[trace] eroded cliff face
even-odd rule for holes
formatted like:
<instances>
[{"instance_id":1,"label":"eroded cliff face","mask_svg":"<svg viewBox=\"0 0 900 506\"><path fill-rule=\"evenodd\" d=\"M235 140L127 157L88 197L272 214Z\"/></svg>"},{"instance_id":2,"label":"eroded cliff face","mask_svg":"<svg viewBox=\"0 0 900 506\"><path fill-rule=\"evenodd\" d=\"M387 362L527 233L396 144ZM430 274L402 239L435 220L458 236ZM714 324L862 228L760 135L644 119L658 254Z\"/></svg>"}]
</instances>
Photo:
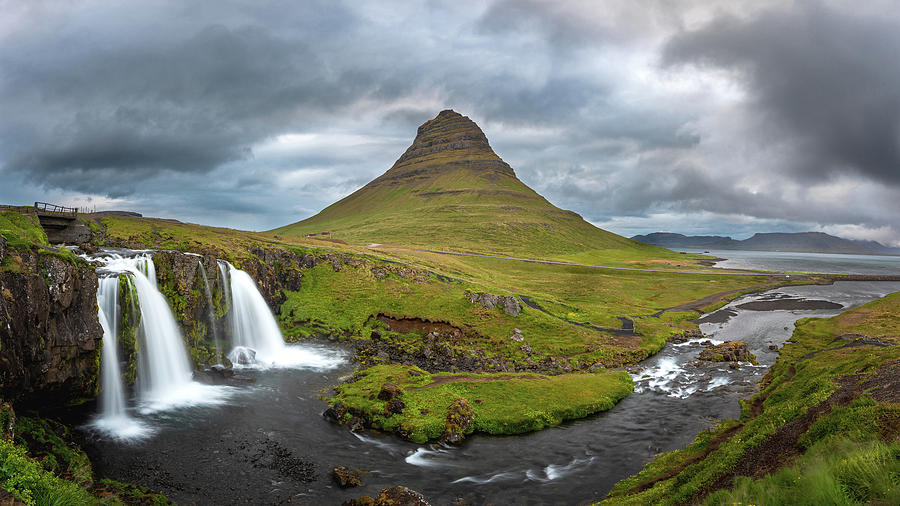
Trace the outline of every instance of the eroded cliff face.
<instances>
[{"instance_id":1,"label":"eroded cliff face","mask_svg":"<svg viewBox=\"0 0 900 506\"><path fill-rule=\"evenodd\" d=\"M12 249L4 252L15 257L17 269L0 271L0 397L9 401L57 404L94 396L96 393L102 330L98 320L96 303L97 277L95 271L87 265L73 263L53 256Z\"/></svg>"}]
</instances>

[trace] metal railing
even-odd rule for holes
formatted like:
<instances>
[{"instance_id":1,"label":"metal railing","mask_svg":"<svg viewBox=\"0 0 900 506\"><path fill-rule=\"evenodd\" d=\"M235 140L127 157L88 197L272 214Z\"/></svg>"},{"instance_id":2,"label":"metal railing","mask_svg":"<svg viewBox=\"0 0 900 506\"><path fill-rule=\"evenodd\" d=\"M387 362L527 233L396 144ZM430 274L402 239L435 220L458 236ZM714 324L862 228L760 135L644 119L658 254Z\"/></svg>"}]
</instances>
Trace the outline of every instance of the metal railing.
<instances>
[{"instance_id":1,"label":"metal railing","mask_svg":"<svg viewBox=\"0 0 900 506\"><path fill-rule=\"evenodd\" d=\"M78 208L61 206L44 202L35 202L34 207L37 213L42 214L47 214L59 216L69 216L73 217L77 216Z\"/></svg>"}]
</instances>

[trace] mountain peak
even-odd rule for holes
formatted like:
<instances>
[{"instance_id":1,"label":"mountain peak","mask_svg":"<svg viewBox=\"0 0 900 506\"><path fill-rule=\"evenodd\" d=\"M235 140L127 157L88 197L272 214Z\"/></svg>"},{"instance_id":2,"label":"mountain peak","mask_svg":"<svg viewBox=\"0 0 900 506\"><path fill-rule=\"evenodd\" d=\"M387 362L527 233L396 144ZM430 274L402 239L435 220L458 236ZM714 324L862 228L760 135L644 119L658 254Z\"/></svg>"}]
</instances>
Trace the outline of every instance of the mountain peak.
<instances>
[{"instance_id":1,"label":"mountain peak","mask_svg":"<svg viewBox=\"0 0 900 506\"><path fill-rule=\"evenodd\" d=\"M469 118L449 109L440 112L437 116L418 127L416 138L412 144L397 161L395 166L409 160L444 151L453 151L470 150L487 153L495 156L484 133L476 123Z\"/></svg>"},{"instance_id":2,"label":"mountain peak","mask_svg":"<svg viewBox=\"0 0 900 506\"><path fill-rule=\"evenodd\" d=\"M468 117L448 109L441 112L434 118L419 126L414 141L388 171L370 184L383 184L415 186L424 181L431 181L435 176L458 170L464 170L488 178L503 176L515 178L514 170L494 153L484 133L478 125Z\"/></svg>"}]
</instances>

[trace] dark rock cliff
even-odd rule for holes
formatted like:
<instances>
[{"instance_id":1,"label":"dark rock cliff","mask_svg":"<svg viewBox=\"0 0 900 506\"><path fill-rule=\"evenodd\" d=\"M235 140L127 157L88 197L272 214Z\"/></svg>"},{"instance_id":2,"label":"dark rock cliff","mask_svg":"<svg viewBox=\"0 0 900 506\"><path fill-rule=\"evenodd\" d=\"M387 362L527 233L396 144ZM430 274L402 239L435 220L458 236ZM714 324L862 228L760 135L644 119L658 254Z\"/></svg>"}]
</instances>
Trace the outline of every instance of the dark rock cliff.
<instances>
[{"instance_id":1,"label":"dark rock cliff","mask_svg":"<svg viewBox=\"0 0 900 506\"><path fill-rule=\"evenodd\" d=\"M102 330L98 320L96 302L97 276L92 268L48 255L40 255L29 251L11 250L4 253L17 256L19 269L0 272L0 397L8 401L39 402L43 404L65 403L92 396L96 393Z\"/></svg>"}]
</instances>

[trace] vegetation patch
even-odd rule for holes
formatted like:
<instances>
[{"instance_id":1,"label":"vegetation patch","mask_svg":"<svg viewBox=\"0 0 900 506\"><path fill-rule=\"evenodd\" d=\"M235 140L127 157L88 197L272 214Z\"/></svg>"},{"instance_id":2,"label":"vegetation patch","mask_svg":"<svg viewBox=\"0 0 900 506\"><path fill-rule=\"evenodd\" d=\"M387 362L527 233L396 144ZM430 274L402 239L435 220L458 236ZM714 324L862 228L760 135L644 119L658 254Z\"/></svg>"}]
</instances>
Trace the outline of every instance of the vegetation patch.
<instances>
[{"instance_id":1,"label":"vegetation patch","mask_svg":"<svg viewBox=\"0 0 900 506\"><path fill-rule=\"evenodd\" d=\"M780 357L766 377L765 389L743 405L741 420L724 422L717 430L702 433L690 447L659 456L640 473L615 485L605 504L677 504L700 501L709 504L823 504L896 503L898 495L898 445L896 424L900 417L900 346L896 328L900 328L900 315L896 315L900 292L829 319L805 319L798 321L791 341L783 348Z\"/></svg>"},{"instance_id":2,"label":"vegetation patch","mask_svg":"<svg viewBox=\"0 0 900 506\"><path fill-rule=\"evenodd\" d=\"M358 372L353 381L336 387L336 394L328 400L340 420L349 421L354 417L360 417L372 428L397 433L413 441L421 443L440 438L453 418L446 415L460 398L473 410L473 422L465 432L481 432L491 434L513 434L537 430L609 409L633 390L632 379L623 371L610 371L594 374L568 374L553 376L530 374L458 374L448 373L430 374L416 367L396 365L381 365ZM399 391L392 393L382 393L386 384L395 386ZM404 406L397 410L389 403L395 398Z\"/></svg>"}]
</instances>

